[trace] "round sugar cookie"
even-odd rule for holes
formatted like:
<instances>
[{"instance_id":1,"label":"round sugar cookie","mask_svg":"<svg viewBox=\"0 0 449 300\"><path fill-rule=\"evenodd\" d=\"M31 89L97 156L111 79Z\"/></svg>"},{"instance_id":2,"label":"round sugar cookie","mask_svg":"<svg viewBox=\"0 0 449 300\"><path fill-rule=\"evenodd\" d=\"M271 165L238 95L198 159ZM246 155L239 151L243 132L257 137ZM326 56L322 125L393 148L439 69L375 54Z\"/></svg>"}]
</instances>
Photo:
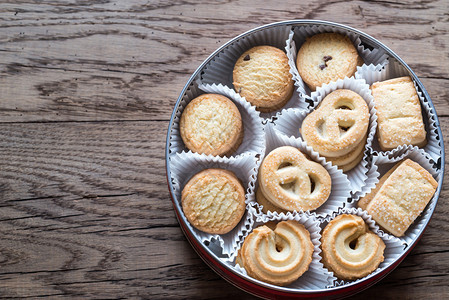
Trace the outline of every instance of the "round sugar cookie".
<instances>
[{"instance_id":1,"label":"round sugar cookie","mask_svg":"<svg viewBox=\"0 0 449 300\"><path fill-rule=\"evenodd\" d=\"M202 231L213 234L224 234L229 232L238 224L245 212L245 192L243 186L233 172L222 169L205 169L192 177L185 186L182 191L182 205L183 211L188 221L196 228Z\"/></svg>"},{"instance_id":2,"label":"round sugar cookie","mask_svg":"<svg viewBox=\"0 0 449 300\"><path fill-rule=\"evenodd\" d=\"M234 103L226 97L218 94L203 94L192 100L186 107L181 115L180 124L180 132L182 140L188 149L194 152L217 156L228 156L237 150L241 143L243 138L243 127L241 115L238 109Z\"/></svg>"},{"instance_id":3,"label":"round sugar cookie","mask_svg":"<svg viewBox=\"0 0 449 300\"><path fill-rule=\"evenodd\" d=\"M234 66L233 75L233 83L235 91L262 112L269 112L277 110L284 106L290 99L293 93L293 87L294 85L287 56L283 51L275 47L269 46L257 46L248 50L241 55Z\"/></svg>"}]
</instances>

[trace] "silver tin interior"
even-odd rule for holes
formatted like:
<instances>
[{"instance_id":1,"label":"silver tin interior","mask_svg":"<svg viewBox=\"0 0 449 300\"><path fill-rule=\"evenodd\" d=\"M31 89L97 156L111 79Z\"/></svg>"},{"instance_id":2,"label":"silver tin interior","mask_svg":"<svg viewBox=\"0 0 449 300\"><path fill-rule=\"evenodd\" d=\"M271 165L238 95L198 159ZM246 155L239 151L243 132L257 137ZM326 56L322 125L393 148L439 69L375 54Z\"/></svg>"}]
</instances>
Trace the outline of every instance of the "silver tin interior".
<instances>
[{"instance_id":1,"label":"silver tin interior","mask_svg":"<svg viewBox=\"0 0 449 300\"><path fill-rule=\"evenodd\" d=\"M370 46L384 50L387 54L396 59L408 72L410 76L414 79L435 113L434 106L427 91L417 76L411 69L399 56L386 46L372 37L356 29L343 25L331 22L312 20L288 20L258 27L239 35L226 43L216 50L196 69L187 82L180 94L178 98L172 113L167 133L165 153L166 159L166 168L168 185L171 196L175 198L172 183L169 155L170 135L179 104L187 90L191 86L201 73L206 65L218 54L224 49L234 42L258 31L277 26L325 25L330 26L334 26L359 35L363 43ZM367 276L362 280L326 289L306 290L293 290L288 288L272 285L241 274L230 268L220 259L222 255L219 244L211 243L207 246L204 246L204 250L216 261L210 263L217 264L238 276L242 277L246 280L255 284L260 285L269 289L290 293L308 294L325 293L330 291L335 292L341 291L349 287L359 286L361 289L366 288L363 281L369 281L373 276L378 274L371 274ZM436 115L436 124L441 146L441 158L436 162L436 166L441 173L441 179L439 182L436 193L437 200L439 196L442 188L445 161L444 150L444 146L441 129ZM173 200L174 207L178 212L182 219L180 222L186 223L187 221L183 215L181 206L179 205L180 201ZM424 228L427 227L435 208L437 201L435 201L433 205L428 207L430 217L426 219ZM424 230L412 240L409 246L410 250L416 245ZM391 266L393 263L385 268L382 278L392 271ZM396 260L401 261L408 254L408 250ZM203 243L192 234L198 244Z\"/></svg>"}]
</instances>

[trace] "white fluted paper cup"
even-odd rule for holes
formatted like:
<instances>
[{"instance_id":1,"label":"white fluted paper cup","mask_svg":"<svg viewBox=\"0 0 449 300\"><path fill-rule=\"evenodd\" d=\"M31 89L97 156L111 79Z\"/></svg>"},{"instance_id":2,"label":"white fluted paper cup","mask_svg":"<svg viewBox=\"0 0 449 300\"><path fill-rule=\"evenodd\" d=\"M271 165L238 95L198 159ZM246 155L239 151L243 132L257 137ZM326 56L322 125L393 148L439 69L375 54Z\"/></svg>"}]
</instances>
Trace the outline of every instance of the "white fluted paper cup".
<instances>
[{"instance_id":1,"label":"white fluted paper cup","mask_svg":"<svg viewBox=\"0 0 449 300\"><path fill-rule=\"evenodd\" d=\"M311 160L321 164L328 172L331 178L332 185L331 186L331 193L325 203L318 208L310 211L318 216L326 216L344 205L344 204L350 196L350 184L346 175L340 170L329 162L328 162L316 152L302 140L287 136L280 133L272 127L274 126L270 121L265 125L266 143L266 152L267 156L272 150L282 146L291 146L299 149L303 153L307 155ZM281 214L277 212L268 211L266 215L276 217ZM288 216L290 215L294 215L302 212L290 211L286 214L280 213ZM256 214L258 218L263 212L259 209ZM256 203L256 207L258 207L259 203Z\"/></svg>"},{"instance_id":2,"label":"white fluted paper cup","mask_svg":"<svg viewBox=\"0 0 449 300\"><path fill-rule=\"evenodd\" d=\"M309 88L302 79L297 69L296 62L298 52L302 45L306 40L307 38L317 34L329 32L341 34L347 36L352 42L356 48L365 65L372 65L384 64L388 56L382 49L366 47L359 35L355 33L346 31L340 28L329 25L312 25L308 26L301 26L293 27L293 31L289 34L289 38L287 41L286 49L292 74L299 92L306 96L312 94Z\"/></svg>"},{"instance_id":3,"label":"white fluted paper cup","mask_svg":"<svg viewBox=\"0 0 449 300\"><path fill-rule=\"evenodd\" d=\"M238 58L246 51L254 47L259 46L266 45L275 47L284 51L286 45L286 41L290 32L290 27L286 27L278 28L279 27L272 28L262 31L256 32L252 35L235 41L216 55L216 57L209 62L196 80L196 81L199 86L209 84L221 84L234 90L233 81L233 72L234 66ZM299 93L295 90L289 101L282 107L272 112L268 112L260 113L260 117L264 119L268 119L274 116L279 111L284 108L296 107L300 107L304 102Z\"/></svg>"},{"instance_id":4,"label":"white fluted paper cup","mask_svg":"<svg viewBox=\"0 0 449 300\"><path fill-rule=\"evenodd\" d=\"M355 215L361 217L365 222L368 226L370 230L381 238L385 244L384 257L384 261L380 263L377 269L373 271L370 275L376 276L374 275L381 272L386 268L392 264L402 255L404 250L406 246L404 242L399 239L398 238L386 235L382 232L374 221L369 214L365 211L359 208L342 208L332 214L332 215L322 219L321 228L324 229L331 220L335 219L338 215L347 214ZM341 286L349 283L356 282L364 280L365 277L355 280L344 280L338 279L334 281L334 286Z\"/></svg>"},{"instance_id":5,"label":"white fluted paper cup","mask_svg":"<svg viewBox=\"0 0 449 300\"><path fill-rule=\"evenodd\" d=\"M183 111L190 101L199 96L206 93L219 94L227 97L236 105L240 113L242 120L244 137L241 144L235 152L230 156L238 156L250 152L257 154L263 154L265 149L263 127L259 116L259 112L239 95L227 87L220 84L218 85L204 85L198 86L195 84L187 92L180 105L179 111L176 116L176 122L173 127L170 138L170 154L185 152L189 151L183 142L180 134L179 121Z\"/></svg>"},{"instance_id":6,"label":"white fluted paper cup","mask_svg":"<svg viewBox=\"0 0 449 300\"><path fill-rule=\"evenodd\" d=\"M224 158L213 156L208 156L190 152L176 153L171 159L172 169L172 179L173 189L178 200L181 201L182 197L182 190L190 178L201 171L206 169L213 168L223 169L232 171L241 182L245 192L245 203L248 205L254 198L254 189L257 172L256 168L257 164L257 157L248 154L233 158ZM224 255L232 256L242 236L252 227L253 221L252 215L247 208L244 215L236 227L228 233L219 235L217 234L210 234L199 230L194 227L188 222L186 222L189 230L199 238L205 246L215 240L219 242Z\"/></svg>"},{"instance_id":7,"label":"white fluted paper cup","mask_svg":"<svg viewBox=\"0 0 449 300\"><path fill-rule=\"evenodd\" d=\"M314 246L314 249L312 261L307 271L295 281L286 287L290 289L299 289L310 290L323 289L333 284L335 279L330 272L326 269L320 261L320 255L321 251L320 246L320 221L312 215L308 214L298 214L285 216L287 215L267 217L265 216L256 220L253 226L254 229L269 222L273 222L277 223L288 220L294 220L303 225L309 231L312 242ZM233 268L239 272L245 275L249 276L244 268L234 262ZM248 230L247 235L251 234Z\"/></svg>"},{"instance_id":8,"label":"white fluted paper cup","mask_svg":"<svg viewBox=\"0 0 449 300\"><path fill-rule=\"evenodd\" d=\"M419 164L428 171L438 183L442 180L442 176L435 166L435 163L427 152L415 146L401 146L393 153L380 153L377 155L373 156L373 163L369 171L373 174L373 190L378 183L381 177L391 169L395 165L399 162L407 158L408 158ZM406 245L410 245L418 238L419 234L424 228L434 209L438 196L434 195L427 205L423 212L416 219L407 230L404 236L398 239L402 240ZM362 193L354 198L354 205L356 205L358 200L372 191L370 190L365 193ZM379 230L386 235L392 236L391 234L381 229Z\"/></svg>"},{"instance_id":9,"label":"white fluted paper cup","mask_svg":"<svg viewBox=\"0 0 449 300\"><path fill-rule=\"evenodd\" d=\"M283 27L279 27L267 28L266 30L254 32L253 34L236 40L225 48L219 53L204 67L203 71L197 79L198 85L205 84L222 84L227 86L233 88L232 74L235 63L240 56L246 51L256 46L267 45L275 47L280 49L284 49L290 32L290 26Z\"/></svg>"},{"instance_id":10,"label":"white fluted paper cup","mask_svg":"<svg viewBox=\"0 0 449 300\"><path fill-rule=\"evenodd\" d=\"M274 121L276 130L278 130L287 136L291 136L303 139L299 131L306 116L315 109L328 94L338 89L348 89L353 91L360 95L367 103L370 113L370 117L367 138L364 151L364 156L361 162L356 167L344 173L348 176L348 178L351 184L351 192L354 194L363 190L363 188L367 179L366 173L368 170L368 159L373 139L376 131L377 123L377 118L374 107L374 104L371 92L368 85L363 80L359 80L352 78L345 78L344 80L340 79L335 82L330 83L317 88L316 92L313 92L311 97L314 103L313 107L307 112L291 109L282 111L277 115L277 119Z\"/></svg>"},{"instance_id":11,"label":"white fluted paper cup","mask_svg":"<svg viewBox=\"0 0 449 300\"><path fill-rule=\"evenodd\" d=\"M424 97L423 93L418 86L416 82L412 79L420 101L423 115L424 115L423 119L427 135L426 134L427 144L423 148L432 158L436 162L442 157L441 149L441 141L438 137L438 126L436 123L436 113L432 108L428 100ZM409 76L407 69L400 64L395 58L389 58L386 64L373 66L374 65L358 67L355 77L359 79L364 80L370 85L374 83L404 76ZM376 137L373 141L373 151L382 152ZM388 151L389 154L399 150L398 148Z\"/></svg>"}]
</instances>

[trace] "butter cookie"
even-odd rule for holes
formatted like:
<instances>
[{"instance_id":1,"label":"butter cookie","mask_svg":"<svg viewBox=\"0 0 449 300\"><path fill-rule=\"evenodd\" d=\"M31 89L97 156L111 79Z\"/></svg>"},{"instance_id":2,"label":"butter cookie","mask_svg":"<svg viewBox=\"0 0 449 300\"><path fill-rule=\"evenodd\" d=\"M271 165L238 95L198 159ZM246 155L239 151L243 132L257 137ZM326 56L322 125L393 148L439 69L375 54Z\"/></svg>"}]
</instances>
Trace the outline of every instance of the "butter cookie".
<instances>
[{"instance_id":1,"label":"butter cookie","mask_svg":"<svg viewBox=\"0 0 449 300\"><path fill-rule=\"evenodd\" d=\"M395 166L392 171L383 176L377 186L371 193L367 195L368 199L360 199L362 206L366 206L366 210L381 227L396 236L401 238L409 227L422 212L435 193L438 184L431 174L419 164L409 159L406 159Z\"/></svg>"},{"instance_id":2,"label":"butter cookie","mask_svg":"<svg viewBox=\"0 0 449 300\"><path fill-rule=\"evenodd\" d=\"M274 231L267 226L260 226L253 230L253 232L246 237L243 244L237 261L247 272L249 276L265 282L281 286L287 285L298 279L303 273L307 271L312 260L314 247L307 229L301 224L296 221L291 220L278 223Z\"/></svg>"},{"instance_id":3,"label":"butter cookie","mask_svg":"<svg viewBox=\"0 0 449 300\"><path fill-rule=\"evenodd\" d=\"M231 100L224 96L217 94L203 94L192 100L185 108L181 116L180 123L180 132L182 140L188 149L194 152L217 156L229 156L238 149L243 139L243 125L241 115L237 107Z\"/></svg>"},{"instance_id":4,"label":"butter cookie","mask_svg":"<svg viewBox=\"0 0 449 300\"><path fill-rule=\"evenodd\" d=\"M374 83L371 87L378 118L378 135L379 145L383 151L391 150L401 145L414 145L419 147L423 147L427 144L426 133L422 116L419 98L413 83L410 77L407 76Z\"/></svg>"},{"instance_id":5,"label":"butter cookie","mask_svg":"<svg viewBox=\"0 0 449 300\"><path fill-rule=\"evenodd\" d=\"M312 210L321 206L329 197L331 190L331 178L327 170L320 164L310 160L298 149L290 146L282 146L271 151L264 159L259 170L259 188L268 201L274 205L283 209L291 211L295 210L300 211Z\"/></svg>"},{"instance_id":6,"label":"butter cookie","mask_svg":"<svg viewBox=\"0 0 449 300\"><path fill-rule=\"evenodd\" d=\"M297 68L300 75L303 80L312 91L326 83L353 76L356 71L357 66L361 60L355 47L348 37L337 33L320 33L308 38L300 48L297 57Z\"/></svg>"},{"instance_id":7,"label":"butter cookie","mask_svg":"<svg viewBox=\"0 0 449 300\"><path fill-rule=\"evenodd\" d=\"M320 105L303 120L300 130L301 135L308 145L320 154L340 167L344 167L345 172L355 166L362 158L368 130L370 117L368 105L360 95L348 89L339 89L330 93L321 101Z\"/></svg>"},{"instance_id":8,"label":"butter cookie","mask_svg":"<svg viewBox=\"0 0 449 300\"><path fill-rule=\"evenodd\" d=\"M321 243L323 263L326 268L333 272L338 278L346 280L355 280L367 276L375 270L384 259L384 255L385 244L381 238L369 230L368 226L361 217L349 214L342 214L333 219L324 229L322 234Z\"/></svg>"},{"instance_id":9,"label":"butter cookie","mask_svg":"<svg viewBox=\"0 0 449 300\"><path fill-rule=\"evenodd\" d=\"M269 46L256 46L243 53L239 58L236 63L233 70L233 83L235 91L262 112L269 112L277 110L284 106L290 99L293 93L294 85L287 56L283 51L275 47Z\"/></svg>"},{"instance_id":10,"label":"butter cookie","mask_svg":"<svg viewBox=\"0 0 449 300\"><path fill-rule=\"evenodd\" d=\"M213 234L224 234L232 230L238 224L245 212L245 192L243 187L238 179L233 172L222 169L207 169L198 173L191 178L182 190L182 199L181 199L183 211L188 221L196 228L202 231Z\"/></svg>"}]
</instances>

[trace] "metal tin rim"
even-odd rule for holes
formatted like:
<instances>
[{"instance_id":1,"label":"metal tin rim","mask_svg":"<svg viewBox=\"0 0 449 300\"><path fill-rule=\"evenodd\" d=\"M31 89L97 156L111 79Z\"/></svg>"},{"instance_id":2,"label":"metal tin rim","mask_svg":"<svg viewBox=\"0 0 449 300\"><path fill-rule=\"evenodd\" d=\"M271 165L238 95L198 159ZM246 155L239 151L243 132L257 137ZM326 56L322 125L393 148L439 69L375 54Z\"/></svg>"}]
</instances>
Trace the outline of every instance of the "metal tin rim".
<instances>
[{"instance_id":1,"label":"metal tin rim","mask_svg":"<svg viewBox=\"0 0 449 300\"><path fill-rule=\"evenodd\" d=\"M202 246L202 243L193 235L189 234L185 222L179 214L182 210L175 198L172 184L170 178L171 173L169 156L170 136L172 126L179 104L188 88L196 77L213 58L224 49L237 40L258 31L277 26L320 25L328 25L344 29L357 34L365 39L377 47L381 48L404 66L420 88L435 113L435 122L440 140L441 148L441 160L439 164L441 175L441 179L436 191L437 197L435 205L429 207L430 211L430 216L425 222L424 230L428 226L428 223L433 215L442 187L445 163L445 159L444 144L437 114L431 99L426 89L416 75L406 63L394 52L382 43L365 33L351 27L333 22L317 20L288 20L264 25L245 32L233 38L213 52L195 71L189 79L180 94L177 100L171 116L166 138L165 155L167 181L172 202L177 218L186 237L200 257L216 272L222 277L239 288L257 296L262 297L264 296L237 283L239 278L258 287L260 291L275 292L277 296L322 296L324 295L332 297L348 296L361 291L378 282L396 268L414 247L423 234L423 230L417 235L408 248L398 259L385 268L382 272L368 275L361 281L349 283L344 285L327 289L307 290L292 290L287 288L271 285L257 280L250 277L245 277L230 268L226 265L207 247ZM223 274L223 270L227 270L228 274Z\"/></svg>"}]
</instances>

